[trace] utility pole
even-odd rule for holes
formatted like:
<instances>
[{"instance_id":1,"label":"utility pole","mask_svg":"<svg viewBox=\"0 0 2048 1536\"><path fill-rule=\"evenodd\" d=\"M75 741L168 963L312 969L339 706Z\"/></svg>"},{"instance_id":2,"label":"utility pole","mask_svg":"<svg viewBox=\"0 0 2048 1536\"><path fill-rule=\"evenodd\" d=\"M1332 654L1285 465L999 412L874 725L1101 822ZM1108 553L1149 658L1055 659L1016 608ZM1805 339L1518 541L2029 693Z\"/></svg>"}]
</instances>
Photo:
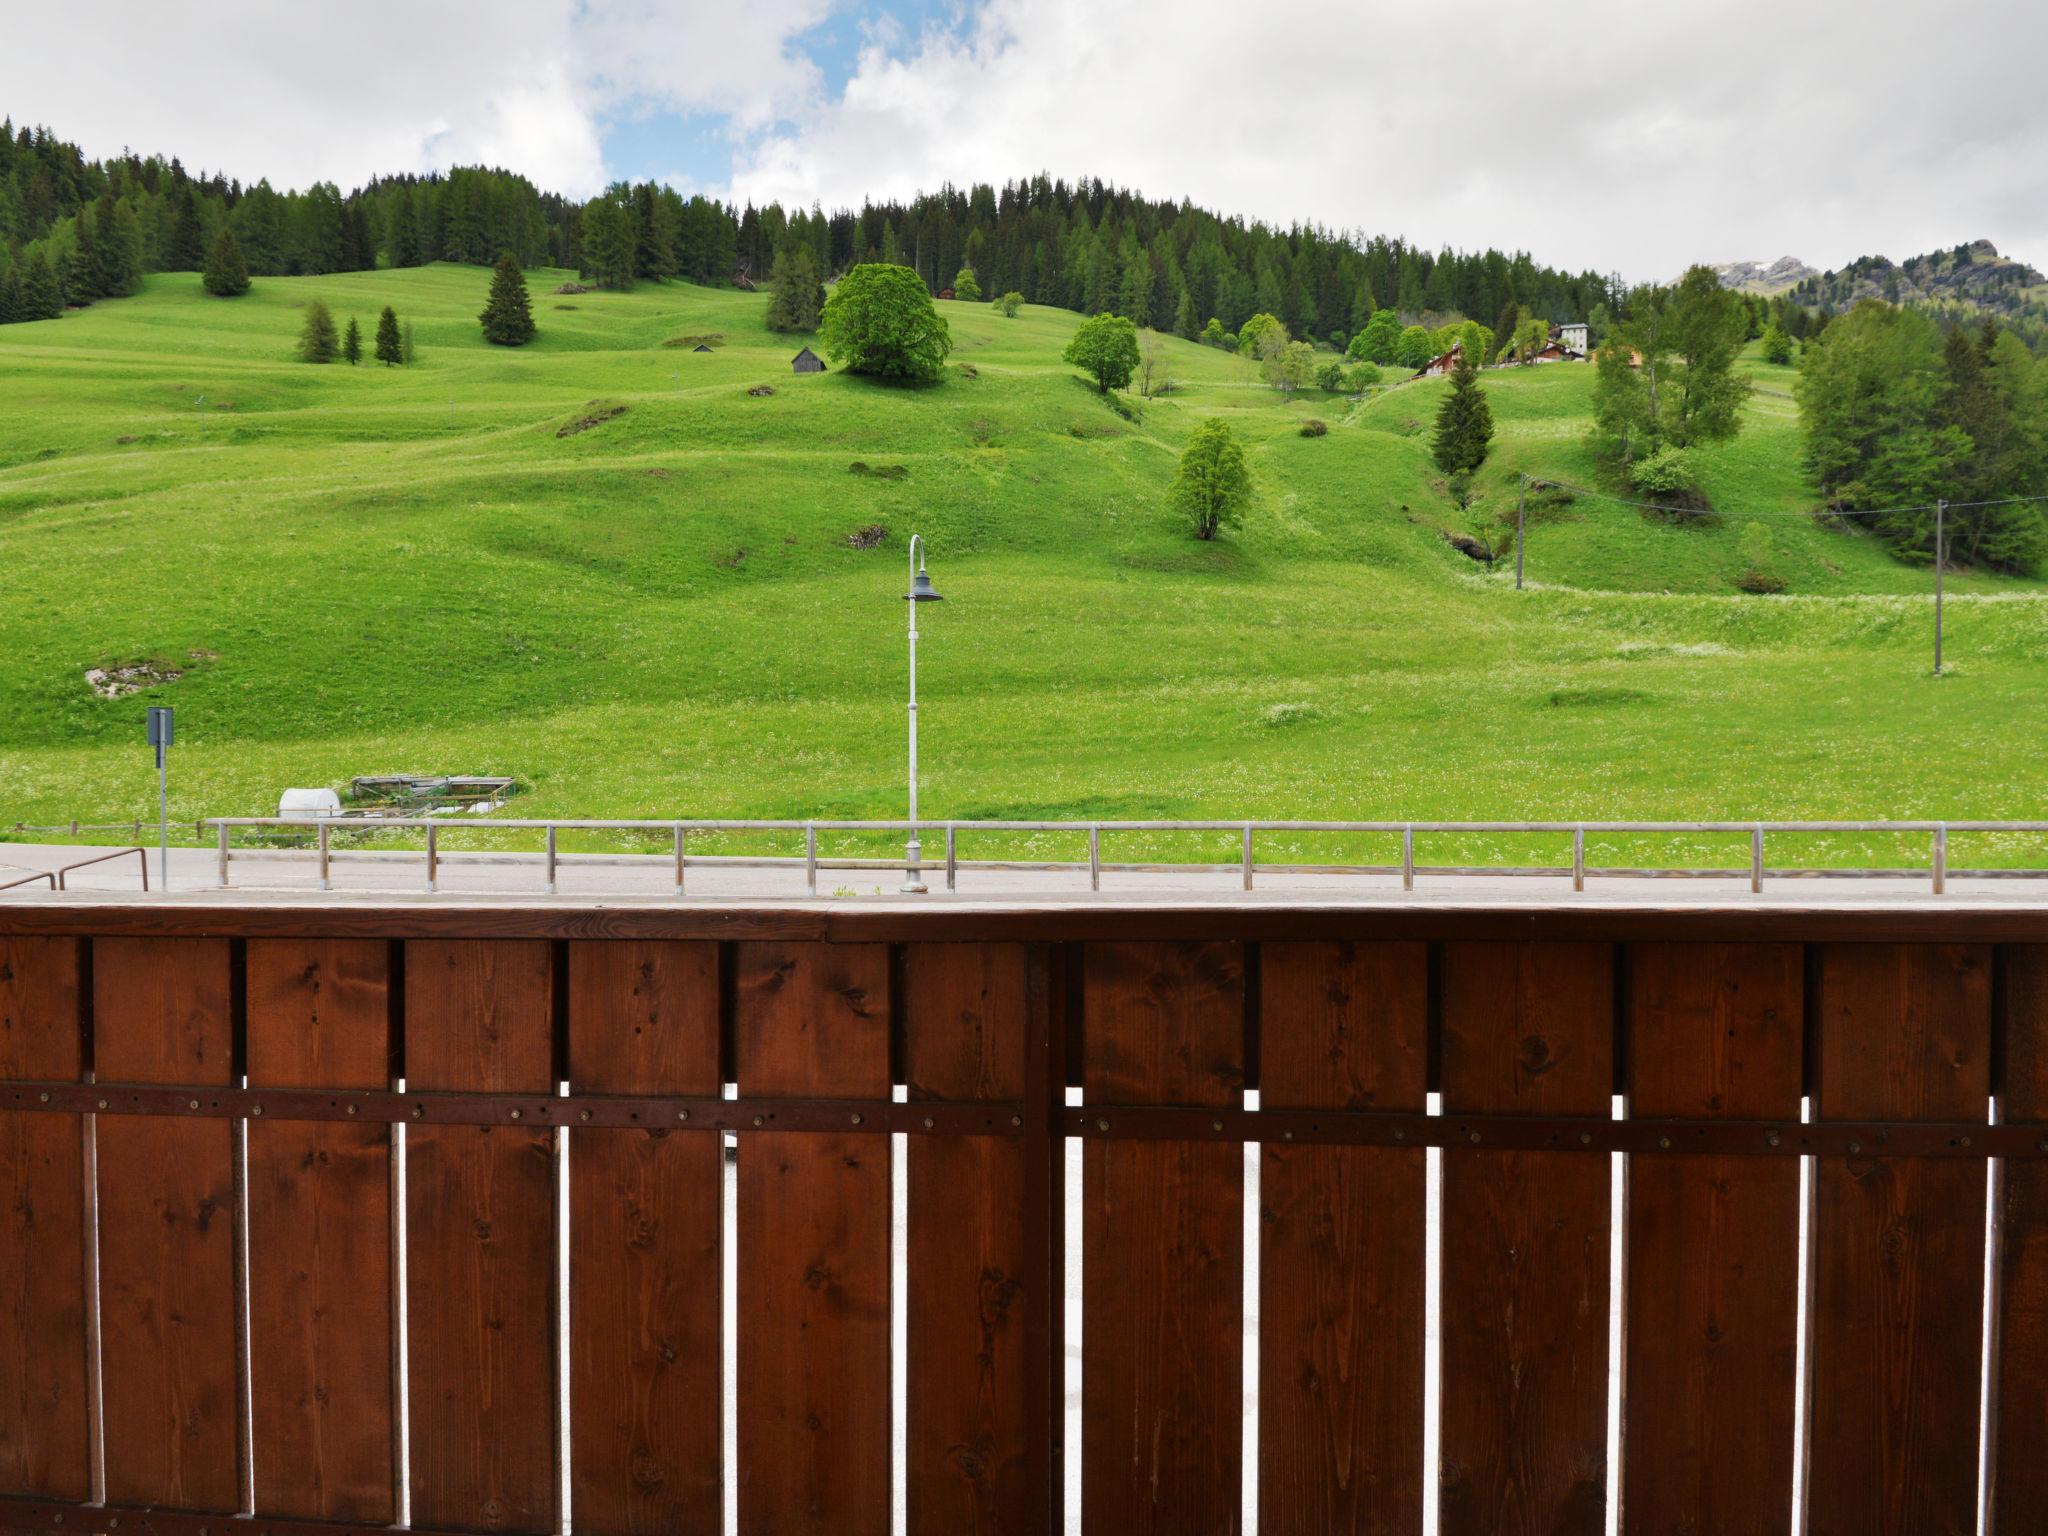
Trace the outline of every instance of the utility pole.
<instances>
[{"instance_id":1,"label":"utility pole","mask_svg":"<svg viewBox=\"0 0 2048 1536\"><path fill-rule=\"evenodd\" d=\"M1939 677L1942 673L1943 607L1943 583L1945 547L1945 499L1938 499L1936 506L1935 593L1934 676Z\"/></svg>"},{"instance_id":2,"label":"utility pole","mask_svg":"<svg viewBox=\"0 0 2048 1536\"><path fill-rule=\"evenodd\" d=\"M1525 516L1528 476L1524 471L1519 478L1517 518L1516 571L1516 590L1523 590Z\"/></svg>"}]
</instances>

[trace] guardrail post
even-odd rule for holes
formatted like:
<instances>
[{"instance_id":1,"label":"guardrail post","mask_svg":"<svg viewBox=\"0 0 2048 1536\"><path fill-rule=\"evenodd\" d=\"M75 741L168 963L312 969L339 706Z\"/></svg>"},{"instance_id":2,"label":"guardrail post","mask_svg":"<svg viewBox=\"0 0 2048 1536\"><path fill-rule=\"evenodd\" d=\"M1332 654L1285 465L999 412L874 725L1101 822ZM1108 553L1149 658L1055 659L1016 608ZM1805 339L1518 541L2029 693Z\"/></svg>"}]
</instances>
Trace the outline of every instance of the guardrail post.
<instances>
[{"instance_id":1,"label":"guardrail post","mask_svg":"<svg viewBox=\"0 0 2048 1536\"><path fill-rule=\"evenodd\" d=\"M949 822L945 830L946 888L950 892L957 889L957 850L955 825Z\"/></svg>"},{"instance_id":2,"label":"guardrail post","mask_svg":"<svg viewBox=\"0 0 2048 1536\"><path fill-rule=\"evenodd\" d=\"M1251 891L1254 886L1253 829L1251 823L1246 823L1242 833L1242 881L1244 890Z\"/></svg>"},{"instance_id":3,"label":"guardrail post","mask_svg":"<svg viewBox=\"0 0 2048 1536\"><path fill-rule=\"evenodd\" d=\"M1750 887L1753 894L1760 894L1763 886L1764 860L1764 830L1760 822L1751 832L1751 864Z\"/></svg>"},{"instance_id":4,"label":"guardrail post","mask_svg":"<svg viewBox=\"0 0 2048 1536\"><path fill-rule=\"evenodd\" d=\"M1938 895L1945 894L1947 854L1946 847L1947 829L1944 823L1938 825L1933 835L1932 846L1932 893Z\"/></svg>"},{"instance_id":5,"label":"guardrail post","mask_svg":"<svg viewBox=\"0 0 2048 1536\"><path fill-rule=\"evenodd\" d=\"M685 894L685 872L686 866L685 845L686 833L684 828L679 822L673 830L674 864L674 892L678 897Z\"/></svg>"},{"instance_id":6,"label":"guardrail post","mask_svg":"<svg viewBox=\"0 0 2048 1536\"><path fill-rule=\"evenodd\" d=\"M1090 825L1088 841L1091 890L1100 891L1100 836L1099 827Z\"/></svg>"},{"instance_id":7,"label":"guardrail post","mask_svg":"<svg viewBox=\"0 0 2048 1536\"><path fill-rule=\"evenodd\" d=\"M217 824L218 830L218 886L224 890L229 886L229 858L230 828L224 819Z\"/></svg>"},{"instance_id":8,"label":"guardrail post","mask_svg":"<svg viewBox=\"0 0 2048 1536\"><path fill-rule=\"evenodd\" d=\"M1413 892L1415 880L1414 827L1410 824L1404 826L1402 841L1402 885L1404 891Z\"/></svg>"},{"instance_id":9,"label":"guardrail post","mask_svg":"<svg viewBox=\"0 0 2048 1536\"><path fill-rule=\"evenodd\" d=\"M1575 892L1582 892L1585 888L1585 831L1582 825L1574 828L1573 841L1573 888Z\"/></svg>"},{"instance_id":10,"label":"guardrail post","mask_svg":"<svg viewBox=\"0 0 2048 1536\"><path fill-rule=\"evenodd\" d=\"M431 822L427 827L426 850L426 859L427 889L430 893L437 890L438 870L438 847L437 843L438 825Z\"/></svg>"},{"instance_id":11,"label":"guardrail post","mask_svg":"<svg viewBox=\"0 0 2048 1536\"><path fill-rule=\"evenodd\" d=\"M320 823L318 832L319 852L319 875L320 887L323 891L332 890L330 872L330 825L324 818Z\"/></svg>"},{"instance_id":12,"label":"guardrail post","mask_svg":"<svg viewBox=\"0 0 2048 1536\"><path fill-rule=\"evenodd\" d=\"M814 898L817 894L817 877L818 873L817 856L816 829L814 824L807 822L805 831L806 845L806 879L808 894Z\"/></svg>"},{"instance_id":13,"label":"guardrail post","mask_svg":"<svg viewBox=\"0 0 2048 1536\"><path fill-rule=\"evenodd\" d=\"M553 823L549 823L546 828L546 862L545 866L546 882L546 893L551 896L557 893L557 829Z\"/></svg>"}]
</instances>

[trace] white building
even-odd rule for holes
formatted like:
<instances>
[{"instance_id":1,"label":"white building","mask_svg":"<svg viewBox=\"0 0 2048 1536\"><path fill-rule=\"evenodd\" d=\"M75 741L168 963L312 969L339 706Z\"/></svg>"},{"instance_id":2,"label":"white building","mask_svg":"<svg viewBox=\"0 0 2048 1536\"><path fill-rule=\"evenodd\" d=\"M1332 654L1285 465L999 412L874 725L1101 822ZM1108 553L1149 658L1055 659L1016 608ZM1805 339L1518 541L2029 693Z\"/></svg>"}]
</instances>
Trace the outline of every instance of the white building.
<instances>
[{"instance_id":1,"label":"white building","mask_svg":"<svg viewBox=\"0 0 2048 1536\"><path fill-rule=\"evenodd\" d=\"M1555 335L1566 351L1585 356L1588 352L1588 325L1582 322L1564 324L1556 328Z\"/></svg>"}]
</instances>

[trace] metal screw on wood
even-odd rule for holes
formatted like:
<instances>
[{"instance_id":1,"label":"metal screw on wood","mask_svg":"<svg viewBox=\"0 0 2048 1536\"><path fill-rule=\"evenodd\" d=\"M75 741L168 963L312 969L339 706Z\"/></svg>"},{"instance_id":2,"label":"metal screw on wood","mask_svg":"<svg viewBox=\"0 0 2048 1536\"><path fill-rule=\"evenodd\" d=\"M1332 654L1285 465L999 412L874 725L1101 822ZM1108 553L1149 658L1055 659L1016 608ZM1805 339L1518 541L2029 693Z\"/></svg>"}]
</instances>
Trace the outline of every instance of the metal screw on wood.
<instances>
[{"instance_id":1,"label":"metal screw on wood","mask_svg":"<svg viewBox=\"0 0 2048 1536\"><path fill-rule=\"evenodd\" d=\"M46 1091L39 1094L39 1101L47 1104L50 1100L50 1094Z\"/></svg>"},{"instance_id":2,"label":"metal screw on wood","mask_svg":"<svg viewBox=\"0 0 2048 1536\"><path fill-rule=\"evenodd\" d=\"M1104 1131L1109 1130L1110 1122L1105 1118L1099 1118L1097 1122L1098 1129Z\"/></svg>"},{"instance_id":3,"label":"metal screw on wood","mask_svg":"<svg viewBox=\"0 0 2048 1536\"><path fill-rule=\"evenodd\" d=\"M518 1120L522 1118L523 1113L519 1108L515 1108L510 1111L510 1118L514 1120Z\"/></svg>"},{"instance_id":4,"label":"metal screw on wood","mask_svg":"<svg viewBox=\"0 0 2048 1536\"><path fill-rule=\"evenodd\" d=\"M927 1116L923 1120L923 1124L926 1129L933 1129L935 1126L935 1121L933 1117Z\"/></svg>"},{"instance_id":5,"label":"metal screw on wood","mask_svg":"<svg viewBox=\"0 0 2048 1536\"><path fill-rule=\"evenodd\" d=\"M587 1109L580 1112L579 1118L583 1121L588 1122L591 1118L591 1112Z\"/></svg>"},{"instance_id":6,"label":"metal screw on wood","mask_svg":"<svg viewBox=\"0 0 2048 1536\"><path fill-rule=\"evenodd\" d=\"M1671 1145L1670 1137L1664 1137L1660 1136L1658 1142L1660 1149L1669 1149Z\"/></svg>"},{"instance_id":7,"label":"metal screw on wood","mask_svg":"<svg viewBox=\"0 0 2048 1536\"><path fill-rule=\"evenodd\" d=\"M1847 1144L1847 1151L1852 1154L1860 1153L1860 1143L1853 1141Z\"/></svg>"},{"instance_id":8,"label":"metal screw on wood","mask_svg":"<svg viewBox=\"0 0 2048 1536\"><path fill-rule=\"evenodd\" d=\"M101 1110L105 1110L109 1108L109 1101L103 1098L97 1101L97 1108Z\"/></svg>"},{"instance_id":9,"label":"metal screw on wood","mask_svg":"<svg viewBox=\"0 0 2048 1536\"><path fill-rule=\"evenodd\" d=\"M857 1112L850 1115L851 1123L855 1125L863 1124L864 1116Z\"/></svg>"},{"instance_id":10,"label":"metal screw on wood","mask_svg":"<svg viewBox=\"0 0 2048 1536\"><path fill-rule=\"evenodd\" d=\"M678 1121L688 1121L691 1113L687 1110L678 1110L677 1115Z\"/></svg>"},{"instance_id":11,"label":"metal screw on wood","mask_svg":"<svg viewBox=\"0 0 2048 1536\"><path fill-rule=\"evenodd\" d=\"M1590 1133L1586 1132L1581 1132L1579 1139L1581 1143L1589 1145L1592 1139Z\"/></svg>"},{"instance_id":12,"label":"metal screw on wood","mask_svg":"<svg viewBox=\"0 0 2048 1536\"><path fill-rule=\"evenodd\" d=\"M1775 1147L1780 1145L1781 1139L1778 1131L1767 1132L1765 1138L1767 1145Z\"/></svg>"},{"instance_id":13,"label":"metal screw on wood","mask_svg":"<svg viewBox=\"0 0 2048 1536\"><path fill-rule=\"evenodd\" d=\"M1013 1127L1017 1127L1022 1125L1022 1116L1014 1114L1010 1117L1010 1121Z\"/></svg>"},{"instance_id":14,"label":"metal screw on wood","mask_svg":"<svg viewBox=\"0 0 2048 1536\"><path fill-rule=\"evenodd\" d=\"M251 1106L251 1115L257 1117L261 1117L264 1112L263 1106L259 1104Z\"/></svg>"},{"instance_id":15,"label":"metal screw on wood","mask_svg":"<svg viewBox=\"0 0 2048 1536\"><path fill-rule=\"evenodd\" d=\"M762 1127L765 1122L764 1117L760 1115L755 1115L752 1120L752 1124L756 1127Z\"/></svg>"},{"instance_id":16,"label":"metal screw on wood","mask_svg":"<svg viewBox=\"0 0 2048 1536\"><path fill-rule=\"evenodd\" d=\"M350 1116L355 1116L358 1112L358 1106L351 1104L346 1107L346 1113Z\"/></svg>"}]
</instances>

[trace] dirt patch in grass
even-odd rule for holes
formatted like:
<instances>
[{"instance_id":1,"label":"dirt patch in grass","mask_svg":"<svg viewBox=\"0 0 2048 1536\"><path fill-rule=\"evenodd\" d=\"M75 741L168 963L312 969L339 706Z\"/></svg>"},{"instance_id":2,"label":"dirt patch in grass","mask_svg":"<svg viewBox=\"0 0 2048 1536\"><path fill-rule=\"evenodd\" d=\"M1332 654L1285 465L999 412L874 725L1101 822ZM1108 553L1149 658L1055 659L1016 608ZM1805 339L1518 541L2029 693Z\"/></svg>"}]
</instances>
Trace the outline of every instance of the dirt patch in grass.
<instances>
[{"instance_id":1,"label":"dirt patch in grass","mask_svg":"<svg viewBox=\"0 0 2048 1536\"><path fill-rule=\"evenodd\" d=\"M909 474L908 467L900 464L871 466L862 461L855 461L849 465L849 472L857 476L893 481L905 480Z\"/></svg>"},{"instance_id":2,"label":"dirt patch in grass","mask_svg":"<svg viewBox=\"0 0 2048 1536\"><path fill-rule=\"evenodd\" d=\"M715 349L724 346L723 333L712 332L680 335L666 339L661 345L668 348L694 348L703 346Z\"/></svg>"},{"instance_id":3,"label":"dirt patch in grass","mask_svg":"<svg viewBox=\"0 0 2048 1536\"><path fill-rule=\"evenodd\" d=\"M1552 690L1545 701L1549 707L1615 707L1653 702L1654 695L1638 689L1618 687L1596 687Z\"/></svg>"},{"instance_id":4,"label":"dirt patch in grass","mask_svg":"<svg viewBox=\"0 0 2048 1536\"><path fill-rule=\"evenodd\" d=\"M102 699L117 699L145 689L176 681L184 675L183 670L153 661L84 669L84 678L95 694Z\"/></svg>"},{"instance_id":5,"label":"dirt patch in grass","mask_svg":"<svg viewBox=\"0 0 2048 1536\"><path fill-rule=\"evenodd\" d=\"M847 543L852 549L861 550L876 548L886 541L889 532L884 525L868 525L855 530L847 535Z\"/></svg>"},{"instance_id":6,"label":"dirt patch in grass","mask_svg":"<svg viewBox=\"0 0 2048 1536\"><path fill-rule=\"evenodd\" d=\"M765 385L758 385L747 390L748 396L757 398L773 396L776 392L773 386Z\"/></svg>"},{"instance_id":7,"label":"dirt patch in grass","mask_svg":"<svg viewBox=\"0 0 2048 1536\"><path fill-rule=\"evenodd\" d=\"M567 438L595 428L625 413L627 406L616 402L590 401L585 414L559 427L556 432L557 438Z\"/></svg>"}]
</instances>

